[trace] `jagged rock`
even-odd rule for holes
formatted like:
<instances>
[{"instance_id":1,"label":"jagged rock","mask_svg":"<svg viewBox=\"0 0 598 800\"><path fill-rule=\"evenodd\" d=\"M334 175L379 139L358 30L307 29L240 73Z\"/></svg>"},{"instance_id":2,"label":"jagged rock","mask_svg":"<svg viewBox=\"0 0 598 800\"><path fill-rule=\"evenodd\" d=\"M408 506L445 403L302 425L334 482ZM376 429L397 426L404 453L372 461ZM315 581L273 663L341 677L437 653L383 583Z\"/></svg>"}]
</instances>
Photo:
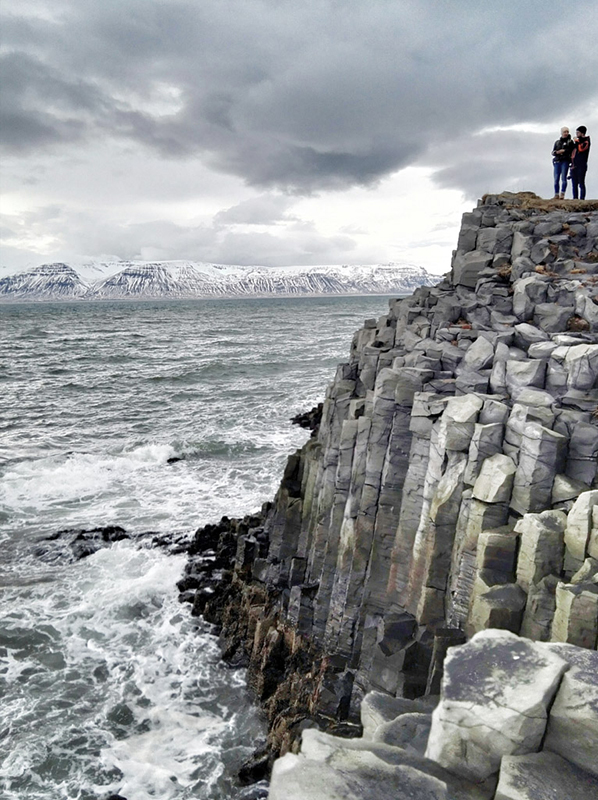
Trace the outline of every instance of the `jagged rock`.
<instances>
[{"instance_id":1,"label":"jagged rock","mask_svg":"<svg viewBox=\"0 0 598 800\"><path fill-rule=\"evenodd\" d=\"M576 421L571 431L570 436L566 471L567 475L573 479L587 484L587 489L594 482L598 468L598 427L584 420Z\"/></svg>"},{"instance_id":2,"label":"jagged rock","mask_svg":"<svg viewBox=\"0 0 598 800\"><path fill-rule=\"evenodd\" d=\"M471 370L475 372L486 369L491 367L494 357L494 348L488 340L480 335L467 351L464 356L462 364Z\"/></svg>"},{"instance_id":3,"label":"jagged rock","mask_svg":"<svg viewBox=\"0 0 598 800\"><path fill-rule=\"evenodd\" d=\"M461 397L449 399L442 421L442 436L446 450L462 451L468 449L473 433L478 414L484 404L482 398L474 395L469 395Z\"/></svg>"},{"instance_id":4,"label":"jagged rock","mask_svg":"<svg viewBox=\"0 0 598 800\"><path fill-rule=\"evenodd\" d=\"M576 499L582 493L588 490L588 485L580 481L573 479L566 475L559 474L555 476L553 487L551 500L553 505L557 505L566 501Z\"/></svg>"},{"instance_id":5,"label":"jagged rock","mask_svg":"<svg viewBox=\"0 0 598 800\"><path fill-rule=\"evenodd\" d=\"M479 474L473 487L473 498L489 503L508 502L510 499L516 467L512 459L505 455L498 453L484 460Z\"/></svg>"},{"instance_id":6,"label":"jagged rock","mask_svg":"<svg viewBox=\"0 0 598 800\"><path fill-rule=\"evenodd\" d=\"M596 384L598 380L598 344L581 344L569 348L565 358L565 362L568 372L568 387L571 389L584 390L592 389Z\"/></svg>"},{"instance_id":7,"label":"jagged rock","mask_svg":"<svg viewBox=\"0 0 598 800\"><path fill-rule=\"evenodd\" d=\"M302 449L290 457L277 497L258 525L231 524L216 537L218 569L196 562L181 582L184 600L195 592L194 611L222 628L225 653L248 666L249 686L264 699L270 722L270 752L296 748L301 727L334 724L332 717L348 717L355 725L358 700L373 687L412 697L438 688L444 653L467 631L498 625L543 641L553 638L596 647L596 576L593 559L598 560L598 503L588 500L598 489L598 337L594 278L598 273L595 236L587 233L598 217L598 203L591 202L574 214L523 194L487 196L465 222L451 273L435 287L419 288L411 298L390 300L388 313L370 321L353 337L348 364L340 365L324 402L317 432ZM482 742L463 746L477 764L478 750L510 737L508 725ZM515 717L514 728L539 724L543 705L527 720ZM564 534L566 558L562 565L564 511L569 513Z\"/></svg>"},{"instance_id":8,"label":"jagged rock","mask_svg":"<svg viewBox=\"0 0 598 800\"><path fill-rule=\"evenodd\" d=\"M552 626L551 641L574 644L580 647L596 649L598 634L598 585L590 582L586 583L568 584L559 581L556 590L556 607Z\"/></svg>"},{"instance_id":9,"label":"jagged rock","mask_svg":"<svg viewBox=\"0 0 598 800\"><path fill-rule=\"evenodd\" d=\"M508 391L511 395L518 390L529 387L544 388L546 368L546 363L538 359L532 359L523 361L508 361L506 365L506 383Z\"/></svg>"},{"instance_id":10,"label":"jagged rock","mask_svg":"<svg viewBox=\"0 0 598 800\"><path fill-rule=\"evenodd\" d=\"M540 580L537 584L529 584L527 600L520 631L521 635L536 641L550 641L552 623L556 607L556 589L558 582L558 578L552 574Z\"/></svg>"},{"instance_id":11,"label":"jagged rock","mask_svg":"<svg viewBox=\"0 0 598 800\"><path fill-rule=\"evenodd\" d=\"M526 606L527 595L519 585L515 583L498 585L489 585L486 581L486 576L482 571L476 578L470 611L465 631L470 635L489 628L507 630L517 634L520 630L524 610Z\"/></svg>"},{"instance_id":12,"label":"jagged rock","mask_svg":"<svg viewBox=\"0 0 598 800\"><path fill-rule=\"evenodd\" d=\"M587 558L577 572L572 576L571 581L572 584L588 582L593 582L598 583L598 559L592 558Z\"/></svg>"},{"instance_id":13,"label":"jagged rock","mask_svg":"<svg viewBox=\"0 0 598 800\"><path fill-rule=\"evenodd\" d=\"M531 584L536 584L545 577L552 574L560 574L563 565L564 547L564 532L568 517L561 511L548 510L537 514L527 513L516 524L515 531L521 535L519 554L517 564L517 583L528 591Z\"/></svg>"},{"instance_id":14,"label":"jagged rock","mask_svg":"<svg viewBox=\"0 0 598 800\"><path fill-rule=\"evenodd\" d=\"M515 475L511 503L511 507L519 513L523 514L530 511L540 511L549 506L555 476L563 471L566 454L567 438L544 427L537 423L528 423L522 433L518 467Z\"/></svg>"},{"instance_id":15,"label":"jagged rock","mask_svg":"<svg viewBox=\"0 0 598 800\"><path fill-rule=\"evenodd\" d=\"M467 465L465 470L464 481L467 485L473 485L476 481L485 460L495 455L501 453L504 434L504 425L500 422L491 422L487 424L476 423L474 429L469 448ZM483 413L483 409L480 416L481 420Z\"/></svg>"},{"instance_id":16,"label":"jagged rock","mask_svg":"<svg viewBox=\"0 0 598 800\"><path fill-rule=\"evenodd\" d=\"M585 770L598 776L598 760L595 756L598 752L598 653L566 645L556 645L551 648L571 665L564 675L550 713L544 745L545 749L556 753Z\"/></svg>"},{"instance_id":17,"label":"jagged rock","mask_svg":"<svg viewBox=\"0 0 598 800\"><path fill-rule=\"evenodd\" d=\"M476 565L479 573L494 575L493 583L487 585L510 583L514 581L518 540L516 532L509 527L492 531L486 531L479 535L477 544Z\"/></svg>"},{"instance_id":18,"label":"jagged rock","mask_svg":"<svg viewBox=\"0 0 598 800\"><path fill-rule=\"evenodd\" d=\"M431 723L431 713L407 713L395 719L379 726L372 737L373 741L387 744L424 755L427 745Z\"/></svg>"},{"instance_id":19,"label":"jagged rock","mask_svg":"<svg viewBox=\"0 0 598 800\"><path fill-rule=\"evenodd\" d=\"M546 342L549 338L547 333L528 323L521 323L514 326L515 334L515 344L520 347L527 350L532 345L539 342ZM535 356L529 356L532 358Z\"/></svg>"},{"instance_id":20,"label":"jagged rock","mask_svg":"<svg viewBox=\"0 0 598 800\"><path fill-rule=\"evenodd\" d=\"M513 392L513 397L520 405L535 407L537 416L541 414L537 409L541 408L545 409L549 409L553 407L555 400L553 396L548 392L535 388L525 387ZM551 423L552 421L552 412L544 417L545 421Z\"/></svg>"},{"instance_id":21,"label":"jagged rock","mask_svg":"<svg viewBox=\"0 0 598 800\"><path fill-rule=\"evenodd\" d=\"M380 726L392 722L404 714L424 714L431 713L435 701L428 698L416 699L409 699L401 697L394 697L386 693L375 691L367 693L363 699L360 708L360 714L364 739L371 739Z\"/></svg>"},{"instance_id":22,"label":"jagged rock","mask_svg":"<svg viewBox=\"0 0 598 800\"><path fill-rule=\"evenodd\" d=\"M598 800L598 781L569 762L552 753L542 752L521 756L506 756L502 759L499 780L494 800L583 800Z\"/></svg>"},{"instance_id":23,"label":"jagged rock","mask_svg":"<svg viewBox=\"0 0 598 800\"><path fill-rule=\"evenodd\" d=\"M457 256L453 267L453 284L474 288L478 279L479 273L490 265L492 261L492 256L484 251L474 250Z\"/></svg>"},{"instance_id":24,"label":"jagged rock","mask_svg":"<svg viewBox=\"0 0 598 800\"><path fill-rule=\"evenodd\" d=\"M598 503L598 489L580 494L568 514L565 535L566 554L565 559L565 569L569 572L577 571L588 554L598 557L598 552L589 552L590 537L593 526L593 509Z\"/></svg>"},{"instance_id":25,"label":"jagged rock","mask_svg":"<svg viewBox=\"0 0 598 800\"><path fill-rule=\"evenodd\" d=\"M598 776L598 761L595 756L598 751L598 653L567 645L550 645L551 649L568 662L569 668L564 676L551 709L544 744L544 749L558 754L579 767Z\"/></svg>"},{"instance_id":26,"label":"jagged rock","mask_svg":"<svg viewBox=\"0 0 598 800\"><path fill-rule=\"evenodd\" d=\"M545 732L547 713L568 663L547 649L545 645L537 645L506 631L489 630L479 633L467 644L450 650L446 659L441 701L434 713L426 755L451 771L473 781L481 781L498 772L502 756L535 752L539 748Z\"/></svg>"},{"instance_id":27,"label":"jagged rock","mask_svg":"<svg viewBox=\"0 0 598 800\"><path fill-rule=\"evenodd\" d=\"M535 325L545 332L553 333L566 329L568 322L574 313L574 306L567 306L563 307L550 303L540 303L535 306L533 318Z\"/></svg>"},{"instance_id":28,"label":"jagged rock","mask_svg":"<svg viewBox=\"0 0 598 800\"><path fill-rule=\"evenodd\" d=\"M348 800L352 798L366 798L370 800L471 800L489 800L491 790L486 786L476 786L451 773L423 756L384 744L352 740L343 740L312 729L303 732L301 751L299 755L288 754L275 763L270 786L269 800Z\"/></svg>"},{"instance_id":29,"label":"jagged rock","mask_svg":"<svg viewBox=\"0 0 598 800\"><path fill-rule=\"evenodd\" d=\"M547 286L546 282L538 277L534 276L516 280L513 286L513 312L521 321L526 321L532 318L536 305L544 302L547 292Z\"/></svg>"}]
</instances>

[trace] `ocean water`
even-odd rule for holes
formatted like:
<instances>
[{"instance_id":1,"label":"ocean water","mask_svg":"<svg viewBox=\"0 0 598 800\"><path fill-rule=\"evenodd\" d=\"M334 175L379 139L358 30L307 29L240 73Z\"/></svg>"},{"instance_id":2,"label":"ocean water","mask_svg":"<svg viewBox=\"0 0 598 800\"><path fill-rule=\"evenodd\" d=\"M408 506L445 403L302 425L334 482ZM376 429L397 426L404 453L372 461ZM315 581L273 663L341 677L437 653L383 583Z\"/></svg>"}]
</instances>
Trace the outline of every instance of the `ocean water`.
<instances>
[{"instance_id":1,"label":"ocean water","mask_svg":"<svg viewBox=\"0 0 598 800\"><path fill-rule=\"evenodd\" d=\"M236 771L264 736L263 721L246 692L243 672L224 665L209 627L178 602L176 586L186 558L151 547L146 531L190 535L200 524L252 511L274 495L286 457L309 436L288 419L320 402L339 362L347 359L352 334L365 319L387 311L387 297L339 298L223 300L183 302L0 305L0 797L11 800L97 800L117 791L129 800L196 798L230 800L244 796L235 779ZM74 563L60 540L47 540L60 530L120 524L133 536Z\"/></svg>"}]
</instances>

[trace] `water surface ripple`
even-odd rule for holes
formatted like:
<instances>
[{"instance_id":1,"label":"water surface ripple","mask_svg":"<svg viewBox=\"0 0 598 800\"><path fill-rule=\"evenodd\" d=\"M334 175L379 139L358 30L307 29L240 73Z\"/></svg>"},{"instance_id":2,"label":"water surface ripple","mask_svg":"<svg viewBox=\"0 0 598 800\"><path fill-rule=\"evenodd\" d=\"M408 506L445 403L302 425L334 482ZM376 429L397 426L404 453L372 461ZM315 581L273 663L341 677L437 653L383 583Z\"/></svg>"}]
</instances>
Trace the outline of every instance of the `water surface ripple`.
<instances>
[{"instance_id":1,"label":"water surface ripple","mask_svg":"<svg viewBox=\"0 0 598 800\"><path fill-rule=\"evenodd\" d=\"M386 312L387 298L334 298L0 306L0 691L0 795L7 800L93 800L118 791L130 800L185 798L228 800L241 796L233 775L263 734L262 722L246 696L243 672L223 665L211 631L177 602L176 585L185 559L148 548L147 540L120 542L73 565L58 552L53 559L44 538L62 529L117 524L134 534L150 531L191 533L199 524L252 510L273 496L287 454L306 440L307 433L289 424L289 417L320 401L339 361L346 360L351 336L365 318Z\"/></svg>"}]
</instances>

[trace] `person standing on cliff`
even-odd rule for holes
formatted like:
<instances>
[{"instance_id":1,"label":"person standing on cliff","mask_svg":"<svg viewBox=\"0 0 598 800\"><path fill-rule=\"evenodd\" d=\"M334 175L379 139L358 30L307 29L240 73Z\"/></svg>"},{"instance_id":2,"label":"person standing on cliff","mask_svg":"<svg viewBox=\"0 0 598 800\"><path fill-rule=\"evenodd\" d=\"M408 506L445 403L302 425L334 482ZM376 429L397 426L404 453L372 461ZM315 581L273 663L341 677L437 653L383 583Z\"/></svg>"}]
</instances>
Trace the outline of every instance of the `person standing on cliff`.
<instances>
[{"instance_id":1,"label":"person standing on cliff","mask_svg":"<svg viewBox=\"0 0 598 800\"><path fill-rule=\"evenodd\" d=\"M578 199L579 192L579 199L584 200L586 196L585 177L587 170L590 146L591 144L590 137L586 135L587 131L587 127L582 125L577 128L574 141L575 147L572 154L571 167L571 176L573 195L573 199Z\"/></svg>"},{"instance_id":2,"label":"person standing on cliff","mask_svg":"<svg viewBox=\"0 0 598 800\"><path fill-rule=\"evenodd\" d=\"M567 177L570 165L572 153L575 145L569 131L568 127L564 126L561 130L561 137L555 141L552 152L554 172L554 199L564 199L567 186ZM559 192L559 182L560 184L560 195Z\"/></svg>"}]
</instances>

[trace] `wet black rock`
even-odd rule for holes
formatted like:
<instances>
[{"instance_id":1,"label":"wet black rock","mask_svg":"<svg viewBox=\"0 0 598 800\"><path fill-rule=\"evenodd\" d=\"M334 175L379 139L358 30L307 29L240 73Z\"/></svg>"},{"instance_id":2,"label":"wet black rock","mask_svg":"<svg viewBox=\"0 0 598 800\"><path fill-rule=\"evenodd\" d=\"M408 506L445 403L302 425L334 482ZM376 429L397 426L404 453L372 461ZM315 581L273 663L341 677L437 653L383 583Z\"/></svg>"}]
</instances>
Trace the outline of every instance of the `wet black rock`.
<instances>
[{"instance_id":1,"label":"wet black rock","mask_svg":"<svg viewBox=\"0 0 598 800\"><path fill-rule=\"evenodd\" d=\"M303 428L308 429L315 433L319 428L322 419L323 403L320 403L308 412L300 413L291 418L291 422Z\"/></svg>"}]
</instances>

